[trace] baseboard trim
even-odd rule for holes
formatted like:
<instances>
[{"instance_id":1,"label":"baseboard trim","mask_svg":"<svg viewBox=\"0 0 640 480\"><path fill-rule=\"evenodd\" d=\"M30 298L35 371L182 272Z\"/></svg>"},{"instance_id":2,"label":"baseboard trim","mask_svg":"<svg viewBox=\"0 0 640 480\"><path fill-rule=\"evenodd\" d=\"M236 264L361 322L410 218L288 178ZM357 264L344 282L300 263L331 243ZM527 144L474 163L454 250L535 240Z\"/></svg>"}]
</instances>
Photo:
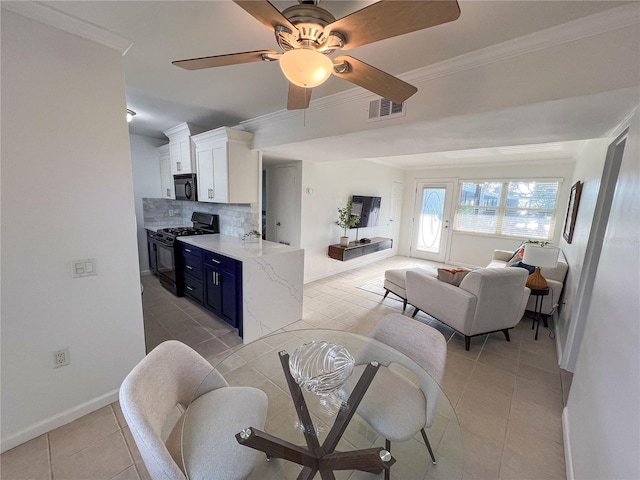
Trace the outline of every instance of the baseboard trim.
<instances>
[{"instance_id":1,"label":"baseboard trim","mask_svg":"<svg viewBox=\"0 0 640 480\"><path fill-rule=\"evenodd\" d=\"M570 435L569 417L568 412L568 407L564 407L562 415L563 436L564 446L565 459L566 471L566 476L567 480L574 480L575 477L574 474L572 456L571 452Z\"/></svg>"},{"instance_id":2,"label":"baseboard trim","mask_svg":"<svg viewBox=\"0 0 640 480\"><path fill-rule=\"evenodd\" d=\"M554 315L553 319L554 323L555 341L556 347L557 359L559 367L566 369L563 363L563 348L560 337L559 332L559 315L557 311L558 310L554 310Z\"/></svg>"},{"instance_id":3,"label":"baseboard trim","mask_svg":"<svg viewBox=\"0 0 640 480\"><path fill-rule=\"evenodd\" d=\"M34 424L27 428L1 440L0 445L0 454L37 437L54 429L59 427L110 404L118 400L118 388L112 391L66 410Z\"/></svg>"}]
</instances>

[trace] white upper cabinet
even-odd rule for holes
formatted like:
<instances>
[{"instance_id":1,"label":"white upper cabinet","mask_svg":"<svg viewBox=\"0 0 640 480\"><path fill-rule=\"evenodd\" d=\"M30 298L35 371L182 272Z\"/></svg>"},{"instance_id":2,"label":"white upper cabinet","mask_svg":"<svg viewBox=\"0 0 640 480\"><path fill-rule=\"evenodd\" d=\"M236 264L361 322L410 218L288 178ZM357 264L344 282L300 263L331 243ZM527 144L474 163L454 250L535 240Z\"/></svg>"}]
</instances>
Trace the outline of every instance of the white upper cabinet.
<instances>
[{"instance_id":1,"label":"white upper cabinet","mask_svg":"<svg viewBox=\"0 0 640 480\"><path fill-rule=\"evenodd\" d=\"M258 203L259 163L259 152L251 150L252 134L238 130L223 127L191 137L195 147L198 196L198 202L225 203Z\"/></svg>"},{"instance_id":2,"label":"white upper cabinet","mask_svg":"<svg viewBox=\"0 0 640 480\"><path fill-rule=\"evenodd\" d=\"M168 144L162 146L157 149L160 161L161 183L161 198L170 199L175 199L174 184L173 174L171 169L170 148Z\"/></svg>"},{"instance_id":3,"label":"white upper cabinet","mask_svg":"<svg viewBox=\"0 0 640 480\"><path fill-rule=\"evenodd\" d=\"M169 138L170 160L171 171L172 175L195 173L194 157L192 147L191 136L193 132L191 128L186 122L163 132Z\"/></svg>"}]
</instances>

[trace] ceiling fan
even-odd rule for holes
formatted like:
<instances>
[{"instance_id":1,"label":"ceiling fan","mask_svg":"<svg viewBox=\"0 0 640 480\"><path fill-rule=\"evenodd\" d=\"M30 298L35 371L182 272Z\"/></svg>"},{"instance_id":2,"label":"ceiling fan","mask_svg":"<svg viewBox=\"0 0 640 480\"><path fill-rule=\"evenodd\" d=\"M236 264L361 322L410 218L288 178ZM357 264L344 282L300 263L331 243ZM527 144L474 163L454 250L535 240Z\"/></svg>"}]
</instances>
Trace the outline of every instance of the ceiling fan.
<instances>
[{"instance_id":1,"label":"ceiling fan","mask_svg":"<svg viewBox=\"0 0 640 480\"><path fill-rule=\"evenodd\" d=\"M282 51L262 50L173 61L174 65L190 70L194 70L261 61L279 61L284 74L290 82L287 106L289 110L308 108L312 88L321 84L332 74L351 82L396 103L402 103L416 92L417 88L393 76L348 55L330 56L337 50L345 50L456 20L461 15L457 0L381 0L342 18L336 20L332 14L317 5L320 0L298 0L299 4L290 7L281 12L267 0L234 0L234 2L274 32L276 40Z\"/></svg>"}]
</instances>

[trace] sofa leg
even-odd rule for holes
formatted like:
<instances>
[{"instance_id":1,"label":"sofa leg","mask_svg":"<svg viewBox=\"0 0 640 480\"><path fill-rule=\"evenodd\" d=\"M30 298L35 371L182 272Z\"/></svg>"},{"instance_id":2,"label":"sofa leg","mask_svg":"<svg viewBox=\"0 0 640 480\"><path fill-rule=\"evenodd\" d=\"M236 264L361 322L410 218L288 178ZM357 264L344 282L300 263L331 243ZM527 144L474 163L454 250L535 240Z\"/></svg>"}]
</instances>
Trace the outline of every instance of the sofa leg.
<instances>
[{"instance_id":1,"label":"sofa leg","mask_svg":"<svg viewBox=\"0 0 640 480\"><path fill-rule=\"evenodd\" d=\"M416 307L412 314L412 318L416 318L415 317L419 311L420 310Z\"/></svg>"},{"instance_id":2,"label":"sofa leg","mask_svg":"<svg viewBox=\"0 0 640 480\"><path fill-rule=\"evenodd\" d=\"M503 329L502 332L504 333L506 340L510 342L510 338L509 334L508 329Z\"/></svg>"},{"instance_id":3,"label":"sofa leg","mask_svg":"<svg viewBox=\"0 0 640 480\"><path fill-rule=\"evenodd\" d=\"M388 450L386 451L391 452L391 442L387 439L385 439L385 450ZM384 479L386 480L390 480L390 468L386 468L388 469L385 469Z\"/></svg>"},{"instance_id":4,"label":"sofa leg","mask_svg":"<svg viewBox=\"0 0 640 480\"><path fill-rule=\"evenodd\" d=\"M385 299L389 293L389 290L387 289L385 289L385 293L383 297L383 299Z\"/></svg>"},{"instance_id":5,"label":"sofa leg","mask_svg":"<svg viewBox=\"0 0 640 480\"><path fill-rule=\"evenodd\" d=\"M403 314L406 311L407 301L406 299L403 299Z\"/></svg>"},{"instance_id":6,"label":"sofa leg","mask_svg":"<svg viewBox=\"0 0 640 480\"><path fill-rule=\"evenodd\" d=\"M468 351L470 350L470 343L471 337L465 335L465 350Z\"/></svg>"}]
</instances>

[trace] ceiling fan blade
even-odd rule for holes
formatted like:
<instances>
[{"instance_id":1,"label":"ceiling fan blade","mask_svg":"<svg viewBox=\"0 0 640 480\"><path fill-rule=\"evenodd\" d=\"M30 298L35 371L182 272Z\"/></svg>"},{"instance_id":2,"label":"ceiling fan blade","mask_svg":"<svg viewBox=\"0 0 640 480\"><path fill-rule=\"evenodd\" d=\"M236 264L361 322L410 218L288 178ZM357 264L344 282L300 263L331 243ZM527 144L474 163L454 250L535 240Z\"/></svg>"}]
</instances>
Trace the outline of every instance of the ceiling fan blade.
<instances>
[{"instance_id":1,"label":"ceiling fan blade","mask_svg":"<svg viewBox=\"0 0 640 480\"><path fill-rule=\"evenodd\" d=\"M398 104L403 102L417 92L417 88L389 74L356 59L350 56L337 56L334 60L335 67L333 74L364 88L380 96ZM340 71L340 64L347 63L349 67L343 72Z\"/></svg>"},{"instance_id":2,"label":"ceiling fan blade","mask_svg":"<svg viewBox=\"0 0 640 480\"><path fill-rule=\"evenodd\" d=\"M259 21L264 25L274 31L277 25L280 25L288 28L293 32L297 32L296 28L276 7L266 0L234 0L234 2Z\"/></svg>"},{"instance_id":3,"label":"ceiling fan blade","mask_svg":"<svg viewBox=\"0 0 640 480\"><path fill-rule=\"evenodd\" d=\"M328 31L338 31L347 38L343 49L346 50L363 45L456 20L460 14L460 9L456 0L381 0L334 22L325 27L325 33L328 37Z\"/></svg>"},{"instance_id":4,"label":"ceiling fan blade","mask_svg":"<svg viewBox=\"0 0 640 480\"><path fill-rule=\"evenodd\" d=\"M237 53L206 57L173 61L172 64L188 70L195 70L215 67L232 65L255 62L261 61L263 59L263 55L277 55L277 52L270 50L260 50L262 51L257 51Z\"/></svg>"},{"instance_id":5,"label":"ceiling fan blade","mask_svg":"<svg viewBox=\"0 0 640 480\"><path fill-rule=\"evenodd\" d=\"M289 85L289 89L287 105L287 109L290 110L305 109L309 106L312 89L308 88L300 87L290 82Z\"/></svg>"}]
</instances>

